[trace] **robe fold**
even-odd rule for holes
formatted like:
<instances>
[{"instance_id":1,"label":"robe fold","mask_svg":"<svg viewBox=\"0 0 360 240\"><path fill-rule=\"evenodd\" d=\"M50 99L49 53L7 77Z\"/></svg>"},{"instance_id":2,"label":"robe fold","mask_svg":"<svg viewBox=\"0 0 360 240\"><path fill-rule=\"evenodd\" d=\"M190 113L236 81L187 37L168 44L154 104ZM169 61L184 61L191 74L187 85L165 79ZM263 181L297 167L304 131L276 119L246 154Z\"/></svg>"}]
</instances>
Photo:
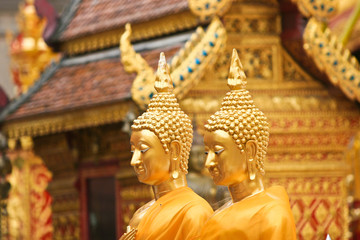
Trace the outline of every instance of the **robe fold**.
<instances>
[{"instance_id":1,"label":"robe fold","mask_svg":"<svg viewBox=\"0 0 360 240\"><path fill-rule=\"evenodd\" d=\"M136 235L136 240L185 240L198 239L203 226L208 219L213 214L213 210L207 202L195 193L188 187L181 187L170 192L161 197L147 210L138 227L138 231Z\"/></svg>"},{"instance_id":2,"label":"robe fold","mask_svg":"<svg viewBox=\"0 0 360 240\"><path fill-rule=\"evenodd\" d=\"M230 240L234 239L249 240L296 240L296 230L293 216L290 207L288 196L284 188L279 186L275 186L269 188L262 192L235 203L215 213L204 226L202 230L200 240Z\"/></svg>"}]
</instances>

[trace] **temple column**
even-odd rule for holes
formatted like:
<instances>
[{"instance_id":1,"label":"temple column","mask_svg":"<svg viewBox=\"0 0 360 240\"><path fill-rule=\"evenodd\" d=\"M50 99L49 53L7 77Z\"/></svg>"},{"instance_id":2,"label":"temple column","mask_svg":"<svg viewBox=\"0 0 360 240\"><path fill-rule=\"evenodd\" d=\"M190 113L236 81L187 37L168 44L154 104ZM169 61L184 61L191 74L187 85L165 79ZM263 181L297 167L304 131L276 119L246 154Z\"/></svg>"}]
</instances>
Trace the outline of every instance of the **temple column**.
<instances>
[{"instance_id":1,"label":"temple column","mask_svg":"<svg viewBox=\"0 0 360 240\"><path fill-rule=\"evenodd\" d=\"M42 159L35 154L33 150L34 144L32 138L28 136L20 137L21 148L16 148L16 140L12 139L9 140L9 157L12 163L13 169L9 179L11 186L9 196L7 209L9 214L9 239L37 240L40 239L51 239L53 230L52 223L51 196L46 190L49 182L51 181L52 175L45 165Z\"/></svg>"}]
</instances>

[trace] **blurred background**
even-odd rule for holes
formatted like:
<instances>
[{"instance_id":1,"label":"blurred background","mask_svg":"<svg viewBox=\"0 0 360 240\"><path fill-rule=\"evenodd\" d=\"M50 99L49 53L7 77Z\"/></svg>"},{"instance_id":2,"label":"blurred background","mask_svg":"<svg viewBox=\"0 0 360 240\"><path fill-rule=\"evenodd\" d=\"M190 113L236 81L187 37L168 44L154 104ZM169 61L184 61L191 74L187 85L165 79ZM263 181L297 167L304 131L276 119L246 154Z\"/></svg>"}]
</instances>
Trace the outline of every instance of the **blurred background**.
<instances>
[{"instance_id":1,"label":"blurred background","mask_svg":"<svg viewBox=\"0 0 360 240\"><path fill-rule=\"evenodd\" d=\"M0 8L0 52L2 53L0 56L0 71L2 74L1 81L1 86L7 95L11 99L15 97L16 93L9 69L10 69L10 59L8 54L9 50L8 45L6 39L6 33L10 31L15 33L18 32L18 27L16 23L16 15L19 10L19 4L24 1L19 0L2 0ZM59 14L61 14L65 7L71 0L50 0L49 3L51 3Z\"/></svg>"},{"instance_id":2,"label":"blurred background","mask_svg":"<svg viewBox=\"0 0 360 240\"><path fill-rule=\"evenodd\" d=\"M298 239L325 239L328 233L332 239L360 239L360 73L358 61L360 54L360 2L354 0L117 0L0 0L0 228L0 239L116 239L121 236L135 211L153 197L150 187L139 183L129 163L131 157L129 141L132 121L145 110L154 93L153 80L160 52L165 52L171 71L176 93L182 108L193 121L194 138L189 163L188 185L217 209L229 199L228 189L214 185L204 165L203 127L210 115L220 108L222 99L228 90L226 85L232 48L237 49L247 77L247 86L257 106L267 116L270 126L270 140L265 165L267 186L280 185L286 188L296 223ZM126 22L131 24L131 29L125 27Z\"/></svg>"}]
</instances>

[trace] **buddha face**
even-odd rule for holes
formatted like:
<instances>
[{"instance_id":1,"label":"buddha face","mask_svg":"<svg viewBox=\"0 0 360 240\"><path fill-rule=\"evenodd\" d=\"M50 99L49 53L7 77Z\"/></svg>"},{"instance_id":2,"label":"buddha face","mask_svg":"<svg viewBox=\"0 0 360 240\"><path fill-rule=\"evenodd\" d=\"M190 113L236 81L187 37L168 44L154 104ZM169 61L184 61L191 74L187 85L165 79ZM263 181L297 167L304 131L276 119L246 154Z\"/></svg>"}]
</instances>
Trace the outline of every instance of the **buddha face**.
<instances>
[{"instance_id":1,"label":"buddha face","mask_svg":"<svg viewBox=\"0 0 360 240\"><path fill-rule=\"evenodd\" d=\"M246 152L241 152L232 137L226 132L222 130L217 130L215 131L206 131L204 137L205 148L206 158L205 166L209 171L216 185L222 185L227 186L244 181L248 177L247 168L247 161Z\"/></svg>"},{"instance_id":2,"label":"buddha face","mask_svg":"<svg viewBox=\"0 0 360 240\"><path fill-rule=\"evenodd\" d=\"M158 137L152 132L148 130L142 130L140 131L133 131L130 141L131 145L131 150L133 154L131 161L131 166L133 166L139 181L146 184L151 185L158 185L170 178L170 153L166 153Z\"/></svg>"}]
</instances>

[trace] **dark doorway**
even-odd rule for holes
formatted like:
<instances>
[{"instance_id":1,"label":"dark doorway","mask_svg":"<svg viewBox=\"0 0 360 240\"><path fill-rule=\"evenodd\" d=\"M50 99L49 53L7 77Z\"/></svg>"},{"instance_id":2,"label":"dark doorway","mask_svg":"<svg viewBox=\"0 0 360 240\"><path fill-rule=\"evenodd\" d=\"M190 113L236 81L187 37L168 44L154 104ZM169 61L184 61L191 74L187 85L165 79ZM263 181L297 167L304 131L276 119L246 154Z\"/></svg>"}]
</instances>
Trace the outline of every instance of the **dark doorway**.
<instances>
[{"instance_id":1,"label":"dark doorway","mask_svg":"<svg viewBox=\"0 0 360 240\"><path fill-rule=\"evenodd\" d=\"M112 240L116 239L116 216L115 193L115 177L99 177L95 178L87 178L87 188L88 210L88 218L89 240Z\"/></svg>"}]
</instances>

